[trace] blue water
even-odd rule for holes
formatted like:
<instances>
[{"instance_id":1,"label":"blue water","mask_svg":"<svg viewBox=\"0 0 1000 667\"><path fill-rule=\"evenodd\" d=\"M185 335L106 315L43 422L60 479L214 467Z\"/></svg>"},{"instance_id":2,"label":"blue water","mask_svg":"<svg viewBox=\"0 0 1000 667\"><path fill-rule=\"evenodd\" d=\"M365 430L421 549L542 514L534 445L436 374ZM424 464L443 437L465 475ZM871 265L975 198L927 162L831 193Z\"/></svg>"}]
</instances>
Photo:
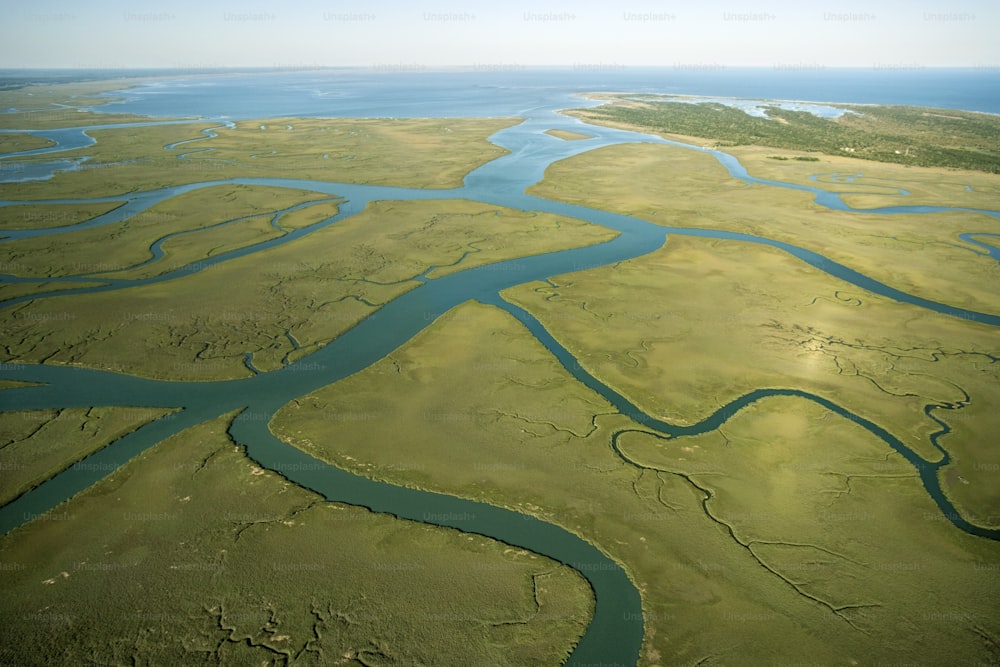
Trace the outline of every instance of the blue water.
<instances>
[{"instance_id":1,"label":"blue water","mask_svg":"<svg viewBox=\"0 0 1000 667\"><path fill-rule=\"evenodd\" d=\"M389 73L360 69L191 76L169 81L158 81L127 91L108 94L125 99L95 109L110 112L125 112L158 117L194 116L237 119L291 116L373 117L450 117L527 115L528 110L585 105L574 93L617 91L826 102L909 105L961 109L1000 114L1000 71L949 68L916 70L834 69L791 71L756 68L728 68L698 72L674 68L635 68L606 72L534 68L509 72L474 71Z\"/></svg>"}]
</instances>

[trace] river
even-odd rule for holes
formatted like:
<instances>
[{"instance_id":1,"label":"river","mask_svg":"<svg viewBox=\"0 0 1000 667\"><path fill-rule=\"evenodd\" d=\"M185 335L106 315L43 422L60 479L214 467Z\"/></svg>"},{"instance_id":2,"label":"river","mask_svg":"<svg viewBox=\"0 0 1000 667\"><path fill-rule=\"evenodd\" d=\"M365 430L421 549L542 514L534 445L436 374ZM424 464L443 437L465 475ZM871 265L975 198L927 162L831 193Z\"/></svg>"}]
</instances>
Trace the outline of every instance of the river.
<instances>
[{"instance_id":1,"label":"river","mask_svg":"<svg viewBox=\"0 0 1000 667\"><path fill-rule=\"evenodd\" d=\"M6 532L47 511L95 483L145 449L186 428L234 410L243 409L230 432L256 462L329 499L359 505L397 516L485 535L545 555L576 568L590 582L596 597L595 615L569 663L636 664L644 631L639 593L623 569L592 544L561 527L516 512L442 494L408 489L359 477L323 463L273 437L267 426L273 414L289 401L369 367L404 344L446 311L471 299L498 306L518 318L574 376L645 427L669 434L692 434L716 429L744 406L768 396L793 394L854 420L913 464L931 497L957 528L990 539L999 539L998 531L982 529L962 519L942 493L936 471L948 462L947 452L936 465L925 461L876 424L820 396L796 390L762 388L736 399L694 426L676 427L641 412L634 404L582 369L569 352L527 312L501 299L498 292L512 286L642 256L661 247L669 234L731 239L774 246L819 269L869 291L939 313L1000 327L1000 317L930 301L892 288L814 252L765 237L711 230L660 226L638 218L526 195L525 190L555 161L604 146L625 143L663 143L711 154L736 178L766 186L810 191L819 205L852 212L838 194L810 186L753 178L733 155L623 130L591 126L555 113L556 103L524 110L525 121L495 134L489 140L511 152L469 173L460 189L426 190L274 178L242 178L197 183L111 198L45 200L37 203L121 201L125 204L88 222L66 228L4 232L7 238L23 238L115 223L181 193L225 183L295 188L345 198L337 215L283 237L219 255L163 275L139 280L103 280L103 285L59 291L1 302L0 308L59 294L86 294L175 279L226 261L280 245L356 214L370 201L459 198L528 211L550 212L592 222L621 232L616 239L593 246L513 259L430 279L386 304L326 346L281 369L238 380L211 382L166 382L98 371L47 365L3 364L0 379L44 383L40 386L3 390L1 411L95 406L151 406L184 408L180 412L155 421L121 438L0 509L0 532ZM957 208L897 206L864 211L887 215L971 210ZM53 155L78 143L83 132L46 131L49 137L66 142L43 151ZM593 139L565 142L542 132L553 128L585 132ZM30 151L6 157L10 161L39 154ZM969 235L981 239L989 234L970 230ZM26 203L1 201L0 207ZM999 218L996 211L979 211Z\"/></svg>"}]
</instances>

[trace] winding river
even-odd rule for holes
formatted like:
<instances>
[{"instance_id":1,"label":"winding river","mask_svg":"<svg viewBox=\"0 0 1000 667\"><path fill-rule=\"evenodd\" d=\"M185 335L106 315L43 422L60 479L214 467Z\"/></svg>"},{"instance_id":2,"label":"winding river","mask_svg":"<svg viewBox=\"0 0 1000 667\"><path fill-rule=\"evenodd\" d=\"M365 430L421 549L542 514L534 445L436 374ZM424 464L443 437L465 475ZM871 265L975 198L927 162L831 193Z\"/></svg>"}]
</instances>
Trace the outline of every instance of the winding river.
<instances>
[{"instance_id":1,"label":"winding river","mask_svg":"<svg viewBox=\"0 0 1000 667\"><path fill-rule=\"evenodd\" d=\"M601 147L624 143L662 143L710 154L734 177L750 183L809 191L820 206L852 212L837 193L816 187L754 178L733 155L634 132L591 125L557 114L554 105L524 111L525 121L492 135L489 140L511 152L468 173L461 189L427 190L277 178L243 178L202 182L115 197L34 201L0 201L0 205L117 202L122 205L87 222L63 228L0 232L6 239L27 238L117 223L181 193L226 183L303 189L343 199L335 216L271 240L221 254L154 277L137 279L73 276L32 280L0 275L0 282L99 282L96 286L60 290L0 302L0 309L51 296L109 291L176 279L232 259L281 245L351 216L375 200L427 200L459 198L526 211L542 211L577 218L619 231L617 238L598 245L502 261L433 279L422 276L420 285L392 300L324 347L281 369L238 380L210 382L159 381L100 371L48 365L0 364L0 378L41 384L2 391L2 411L95 406L95 395L103 406L141 406L183 408L115 441L0 509L0 534L47 512L99 480L147 448L184 429L237 409L242 411L229 430L254 461L331 500L353 504L405 518L485 535L550 557L577 569L591 584L597 601L594 616L568 664L636 664L643 636L640 593L621 567L592 544L561 527L520 513L451 496L400 487L357 476L320 461L278 440L267 427L274 413L290 401L367 368L401 346L451 308L471 299L500 307L521 321L570 373L645 428L676 437L715 430L746 405L770 396L797 396L853 420L905 457L945 516L959 529L989 539L1000 539L1000 531L982 528L963 519L942 492L937 472L951 460L937 441L948 425L931 440L943 456L936 464L926 461L878 425L816 394L784 388L761 388L736 399L695 425L675 426L650 416L592 375L530 313L500 298L501 289L634 258L658 250L670 234L737 240L774 246L825 272L870 292L946 315L1000 327L1000 317L926 300L885 285L812 251L765 237L713 230L662 226L633 217L526 195L553 162ZM85 130L73 129L32 132L58 141L58 146L4 156L4 162L89 145ZM971 210L1000 218L997 211L925 206L894 206L863 211L887 215ZM983 241L990 233L971 231L962 238L985 248L983 255L1000 261L995 248ZM592 135L590 139L567 142L543 133L547 129L567 129ZM161 239L151 247L155 261L162 256ZM168 151L196 139L165 146Z\"/></svg>"}]
</instances>

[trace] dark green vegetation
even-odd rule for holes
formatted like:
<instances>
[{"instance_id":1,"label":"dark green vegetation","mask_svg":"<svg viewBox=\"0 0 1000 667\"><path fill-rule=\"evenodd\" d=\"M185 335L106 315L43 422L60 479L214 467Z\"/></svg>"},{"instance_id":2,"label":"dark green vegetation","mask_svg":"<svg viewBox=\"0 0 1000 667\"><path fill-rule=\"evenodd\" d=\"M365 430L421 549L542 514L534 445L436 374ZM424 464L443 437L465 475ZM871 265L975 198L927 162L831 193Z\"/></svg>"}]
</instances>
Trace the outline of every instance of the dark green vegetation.
<instances>
[{"instance_id":1,"label":"dark green vegetation","mask_svg":"<svg viewBox=\"0 0 1000 667\"><path fill-rule=\"evenodd\" d=\"M820 118L808 112L787 110L772 106L766 107L769 118L752 117L741 110L713 102L691 103L650 96L639 98L611 96L612 103L589 109L573 111L573 115L591 122L616 123L658 132L711 139L720 147L754 145L793 150L815 151L830 155L848 155L871 160L923 166L958 168L1000 173L1000 117L971 112L896 106L835 105L852 112L835 119Z\"/></svg>"},{"instance_id":2,"label":"dark green vegetation","mask_svg":"<svg viewBox=\"0 0 1000 667\"><path fill-rule=\"evenodd\" d=\"M791 157L785 156L768 156L768 159L772 159L782 161L789 160L789 159L798 161L807 162L818 162L819 158L808 156L795 156Z\"/></svg>"}]
</instances>

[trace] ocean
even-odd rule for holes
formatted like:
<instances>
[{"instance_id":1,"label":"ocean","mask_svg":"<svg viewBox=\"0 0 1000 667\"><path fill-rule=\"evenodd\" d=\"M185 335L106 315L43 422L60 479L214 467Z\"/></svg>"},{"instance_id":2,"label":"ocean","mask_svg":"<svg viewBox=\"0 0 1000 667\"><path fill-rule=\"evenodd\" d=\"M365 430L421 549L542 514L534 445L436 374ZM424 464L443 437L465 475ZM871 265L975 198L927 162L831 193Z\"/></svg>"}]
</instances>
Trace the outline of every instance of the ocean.
<instances>
[{"instance_id":1,"label":"ocean","mask_svg":"<svg viewBox=\"0 0 1000 667\"><path fill-rule=\"evenodd\" d=\"M402 65L394 68L293 71L236 71L225 73L177 73L176 79L161 79L109 96L123 99L94 109L99 111L132 113L156 117L177 116L242 119L290 116L367 117L462 117L515 116L538 110L585 106L587 102L573 95L588 92L634 92L799 101L924 106L1000 114L1000 69L890 68L839 69L829 68L775 69L708 67L701 69L663 68L526 68L441 71L409 71ZM159 77L170 73L157 71Z\"/></svg>"}]
</instances>

